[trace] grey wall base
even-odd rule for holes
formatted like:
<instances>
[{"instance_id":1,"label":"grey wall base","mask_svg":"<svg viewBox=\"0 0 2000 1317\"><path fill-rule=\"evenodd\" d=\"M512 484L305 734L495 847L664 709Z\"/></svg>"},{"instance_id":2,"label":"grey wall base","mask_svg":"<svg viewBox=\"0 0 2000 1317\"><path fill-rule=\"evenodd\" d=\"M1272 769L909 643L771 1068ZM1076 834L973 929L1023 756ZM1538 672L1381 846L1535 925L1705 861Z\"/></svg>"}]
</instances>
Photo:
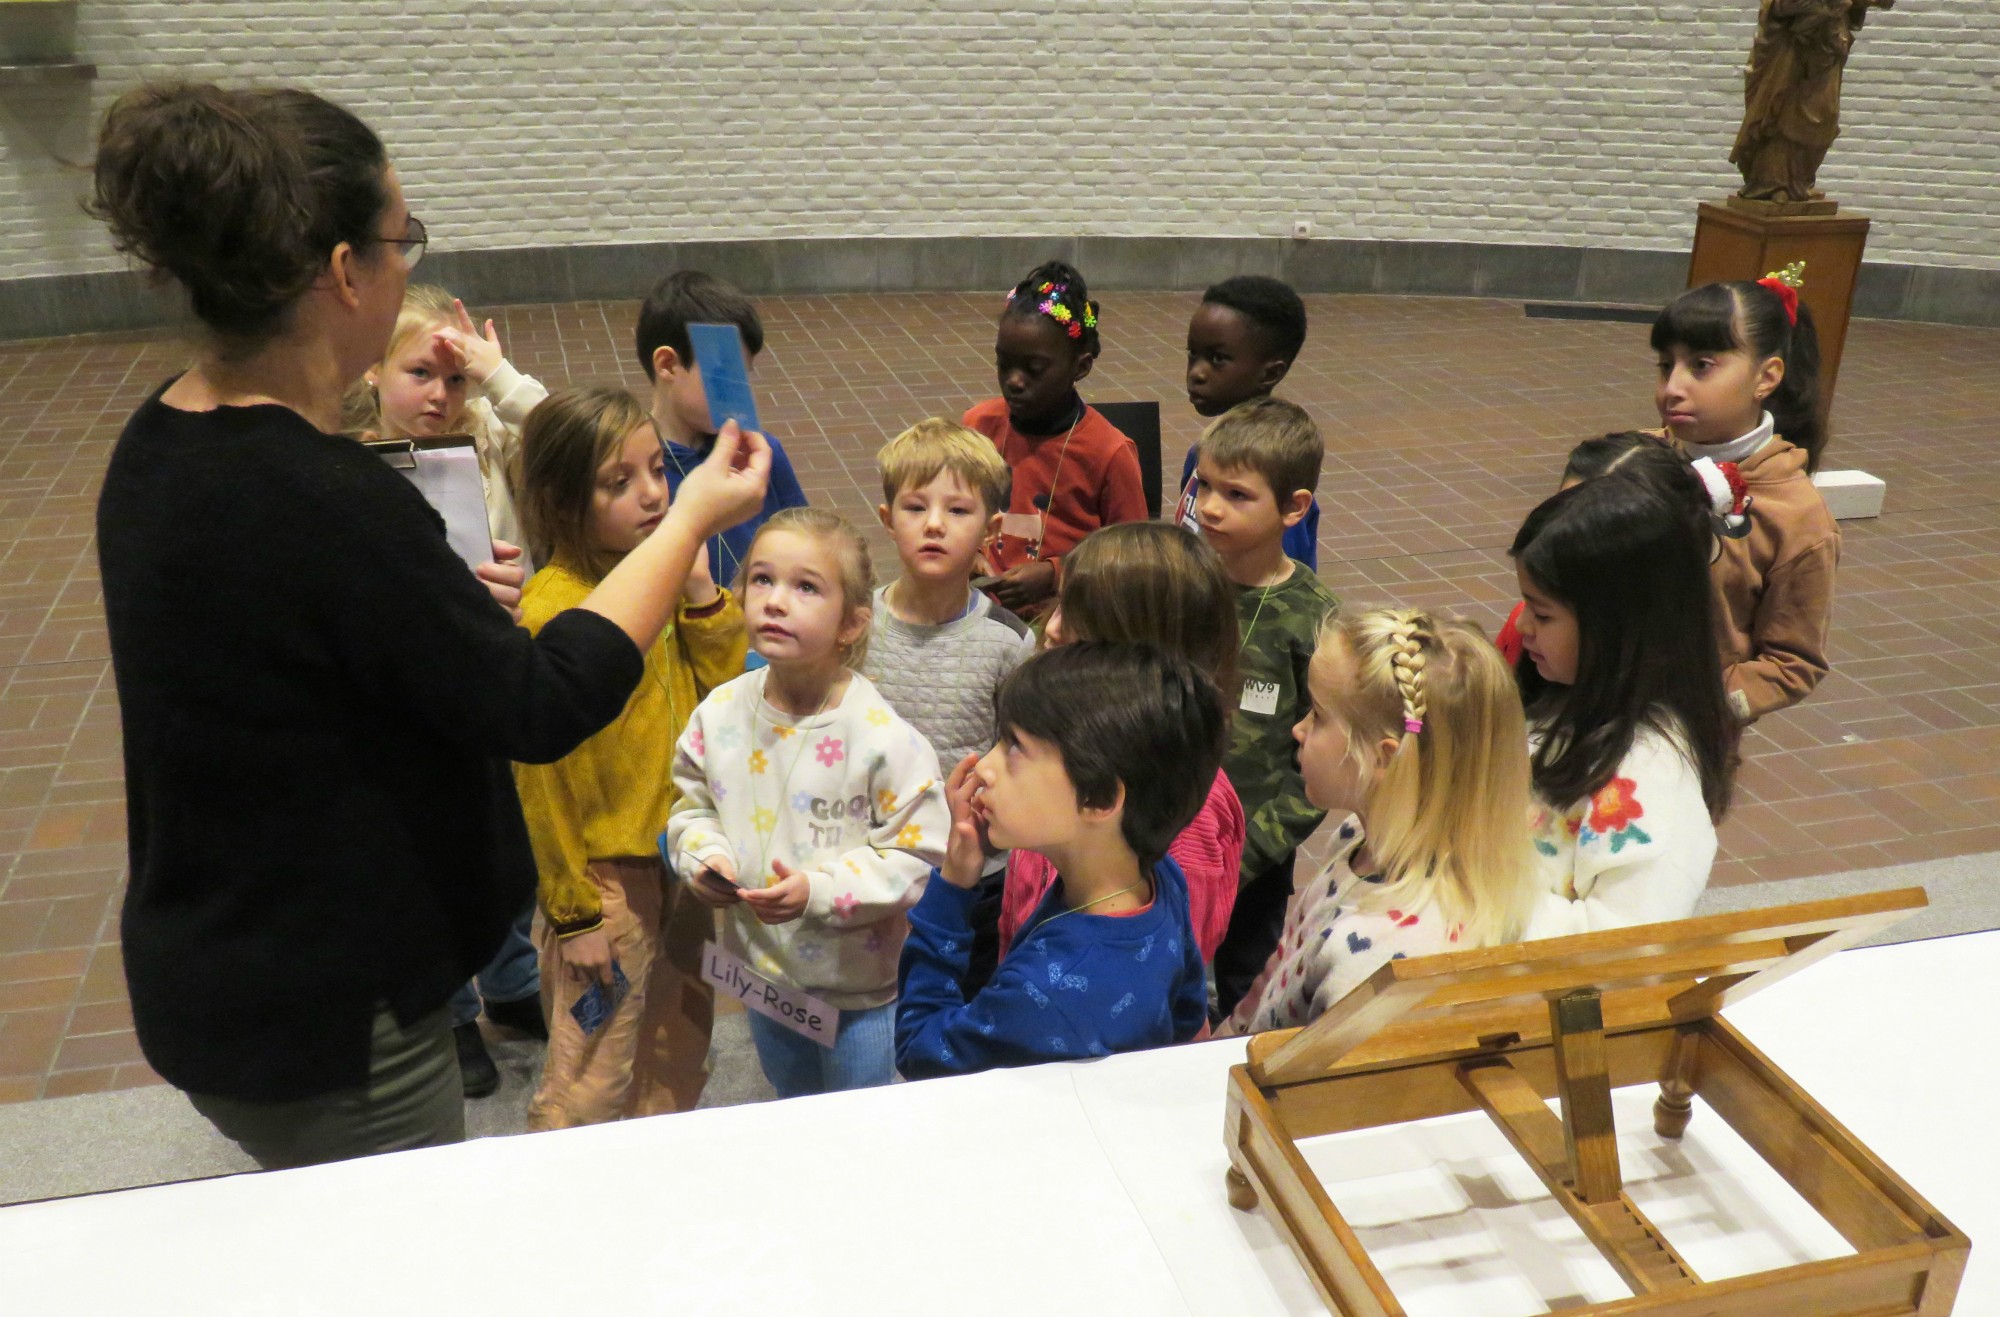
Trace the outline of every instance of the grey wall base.
<instances>
[{"instance_id":1,"label":"grey wall base","mask_svg":"<svg viewBox=\"0 0 2000 1317\"><path fill-rule=\"evenodd\" d=\"M420 274L478 305L639 298L667 271L703 268L757 294L968 290L1000 293L1041 260L1060 258L1079 266L1095 290L1196 290L1235 273L1260 273L1284 278L1301 292L1471 296L1532 301L1659 305L1684 287L1689 257L1677 252L1447 242L1094 237L780 239L755 241L624 244L430 253ZM159 327L181 319L176 298L149 289L131 272L0 280L0 338L15 339ZM2000 271L1864 263L1856 295L1855 316L2000 327Z\"/></svg>"}]
</instances>

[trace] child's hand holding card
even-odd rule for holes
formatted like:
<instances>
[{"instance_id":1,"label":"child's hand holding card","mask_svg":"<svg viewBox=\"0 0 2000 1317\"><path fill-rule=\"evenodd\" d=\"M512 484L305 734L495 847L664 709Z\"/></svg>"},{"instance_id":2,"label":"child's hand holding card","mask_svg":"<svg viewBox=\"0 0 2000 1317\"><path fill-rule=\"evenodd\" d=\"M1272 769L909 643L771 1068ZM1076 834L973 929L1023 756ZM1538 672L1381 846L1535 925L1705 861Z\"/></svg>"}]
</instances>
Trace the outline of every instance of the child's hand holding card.
<instances>
[{"instance_id":1,"label":"child's hand holding card","mask_svg":"<svg viewBox=\"0 0 2000 1317\"><path fill-rule=\"evenodd\" d=\"M608 990L602 982L593 982L570 1009L586 1037L593 1035L609 1018L630 990L629 981L615 959L612 963L612 983Z\"/></svg>"}]
</instances>

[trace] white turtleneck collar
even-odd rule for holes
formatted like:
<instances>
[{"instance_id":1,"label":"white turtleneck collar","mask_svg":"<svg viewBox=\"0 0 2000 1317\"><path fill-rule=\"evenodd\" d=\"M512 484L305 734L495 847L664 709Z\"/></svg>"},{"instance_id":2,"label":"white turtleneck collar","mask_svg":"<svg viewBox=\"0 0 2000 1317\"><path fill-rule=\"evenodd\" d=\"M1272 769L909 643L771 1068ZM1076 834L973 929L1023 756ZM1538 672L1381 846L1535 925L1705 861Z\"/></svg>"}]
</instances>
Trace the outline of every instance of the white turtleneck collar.
<instances>
[{"instance_id":1,"label":"white turtleneck collar","mask_svg":"<svg viewBox=\"0 0 2000 1317\"><path fill-rule=\"evenodd\" d=\"M1774 436L1774 420L1770 412L1764 411L1759 426L1735 440L1712 444L1688 445L1694 456L1706 457L1718 462L1742 462L1759 452Z\"/></svg>"}]
</instances>

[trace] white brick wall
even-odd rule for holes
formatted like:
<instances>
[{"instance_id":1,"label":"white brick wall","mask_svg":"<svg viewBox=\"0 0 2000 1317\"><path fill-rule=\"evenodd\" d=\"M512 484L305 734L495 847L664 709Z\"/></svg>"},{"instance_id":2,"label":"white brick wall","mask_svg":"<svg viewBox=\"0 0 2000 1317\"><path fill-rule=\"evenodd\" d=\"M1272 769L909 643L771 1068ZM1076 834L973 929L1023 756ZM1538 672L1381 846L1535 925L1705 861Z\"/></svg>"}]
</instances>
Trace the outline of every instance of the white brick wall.
<instances>
[{"instance_id":1,"label":"white brick wall","mask_svg":"<svg viewBox=\"0 0 2000 1317\"><path fill-rule=\"evenodd\" d=\"M146 76L299 82L349 104L380 131L440 249L713 238L1047 234L1281 236L1306 217L1319 237L1535 242L1662 250L1687 246L1695 200L1724 193L1756 0L1614 5L1595 0L1016 0L998 14L993 0L574 0L567 4L460 0L228 3L187 0L82 0L78 46L102 71L87 114ZM1844 204L1873 214L1872 260L2000 269L2000 0L1906 0L1869 20L1847 74L1843 133L1820 180ZM85 95L0 91L0 278L116 268L101 230L74 209L83 182L50 154L88 155Z\"/></svg>"}]
</instances>

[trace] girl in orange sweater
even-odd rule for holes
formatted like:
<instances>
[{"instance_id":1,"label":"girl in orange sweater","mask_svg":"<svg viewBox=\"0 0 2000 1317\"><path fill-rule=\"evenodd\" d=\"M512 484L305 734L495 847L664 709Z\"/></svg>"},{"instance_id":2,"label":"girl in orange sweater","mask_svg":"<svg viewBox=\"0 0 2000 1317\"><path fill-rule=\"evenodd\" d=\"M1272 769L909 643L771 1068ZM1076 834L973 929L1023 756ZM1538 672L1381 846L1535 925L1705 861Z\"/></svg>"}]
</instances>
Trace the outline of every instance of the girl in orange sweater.
<instances>
[{"instance_id":1,"label":"girl in orange sweater","mask_svg":"<svg viewBox=\"0 0 2000 1317\"><path fill-rule=\"evenodd\" d=\"M996 602L1029 621L1044 613L1058 592L1061 557L1099 526L1149 518L1135 444L1079 396L1076 386L1089 375L1101 348L1097 303L1089 299L1082 275L1064 262L1049 262L1036 268L1014 288L1000 317L995 347L1000 395L966 411L962 423L994 440L1012 473L1011 497L996 540L987 550L989 568L999 577L990 589Z\"/></svg>"}]
</instances>

